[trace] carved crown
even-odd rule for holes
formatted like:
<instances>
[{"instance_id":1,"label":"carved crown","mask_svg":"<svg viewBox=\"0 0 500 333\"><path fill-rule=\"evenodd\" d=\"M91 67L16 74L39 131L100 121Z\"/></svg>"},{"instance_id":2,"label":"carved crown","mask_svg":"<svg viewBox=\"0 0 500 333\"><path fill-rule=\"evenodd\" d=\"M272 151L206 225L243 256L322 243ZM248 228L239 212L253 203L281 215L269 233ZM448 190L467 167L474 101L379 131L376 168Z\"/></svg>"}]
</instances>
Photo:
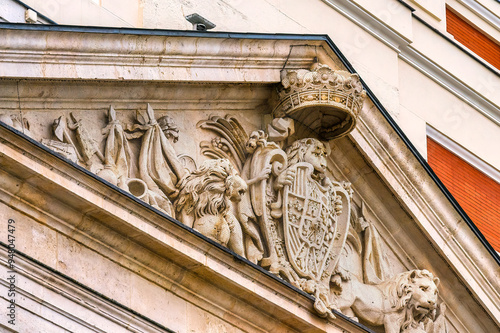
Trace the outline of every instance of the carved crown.
<instances>
[{"instance_id":1,"label":"carved crown","mask_svg":"<svg viewBox=\"0 0 500 333\"><path fill-rule=\"evenodd\" d=\"M325 65L315 63L310 70L290 70L282 72L281 84L278 90L279 103L273 110L273 117L289 117L295 119L298 123L306 126L318 135L321 139L328 140L344 136L354 129L356 121L362 107L364 98L366 94L363 88L358 75L341 70L336 71Z\"/></svg>"}]
</instances>

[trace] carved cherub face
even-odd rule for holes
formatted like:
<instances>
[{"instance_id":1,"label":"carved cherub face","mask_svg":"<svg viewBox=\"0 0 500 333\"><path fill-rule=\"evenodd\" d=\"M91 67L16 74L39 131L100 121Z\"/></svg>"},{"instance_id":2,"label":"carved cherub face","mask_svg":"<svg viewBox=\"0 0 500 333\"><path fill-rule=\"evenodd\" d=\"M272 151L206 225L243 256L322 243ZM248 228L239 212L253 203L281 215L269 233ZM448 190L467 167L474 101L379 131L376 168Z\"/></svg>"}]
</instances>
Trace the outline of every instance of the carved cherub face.
<instances>
[{"instance_id":1,"label":"carved cherub face","mask_svg":"<svg viewBox=\"0 0 500 333\"><path fill-rule=\"evenodd\" d=\"M319 173L323 173L326 171L327 163L326 158L327 154L327 150L323 143L319 141L315 140L307 147L306 152L304 156L304 161L310 163L314 168L315 172Z\"/></svg>"},{"instance_id":2,"label":"carved cherub face","mask_svg":"<svg viewBox=\"0 0 500 333\"><path fill-rule=\"evenodd\" d=\"M422 315L425 315L432 311L436 308L437 299L438 295L437 285L439 282L439 278L431 279L427 276L417 277L412 277L412 297L409 303L413 305L414 311Z\"/></svg>"}]
</instances>

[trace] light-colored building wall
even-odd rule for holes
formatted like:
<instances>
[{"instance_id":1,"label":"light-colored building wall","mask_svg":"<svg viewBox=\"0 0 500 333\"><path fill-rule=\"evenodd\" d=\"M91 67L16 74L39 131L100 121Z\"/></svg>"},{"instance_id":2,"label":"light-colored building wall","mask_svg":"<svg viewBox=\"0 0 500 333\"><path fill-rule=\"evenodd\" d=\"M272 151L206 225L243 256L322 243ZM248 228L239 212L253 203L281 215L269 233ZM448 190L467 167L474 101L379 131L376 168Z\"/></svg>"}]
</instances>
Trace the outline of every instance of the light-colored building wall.
<instances>
[{"instance_id":1,"label":"light-colored building wall","mask_svg":"<svg viewBox=\"0 0 500 333\"><path fill-rule=\"evenodd\" d=\"M139 0L123 0L119 1L115 0L51 0L47 1L39 0L25 0L24 3L34 8L41 13L49 17L59 24L70 25L97 26L130 27L142 27L142 8Z\"/></svg>"}]
</instances>

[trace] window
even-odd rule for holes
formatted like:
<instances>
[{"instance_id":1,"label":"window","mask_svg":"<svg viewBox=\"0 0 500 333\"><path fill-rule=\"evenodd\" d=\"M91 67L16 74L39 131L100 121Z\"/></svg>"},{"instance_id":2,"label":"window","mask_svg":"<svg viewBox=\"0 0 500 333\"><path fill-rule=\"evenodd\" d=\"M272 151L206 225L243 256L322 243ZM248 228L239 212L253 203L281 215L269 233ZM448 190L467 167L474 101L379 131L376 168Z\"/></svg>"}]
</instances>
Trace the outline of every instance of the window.
<instances>
[{"instance_id":1,"label":"window","mask_svg":"<svg viewBox=\"0 0 500 333\"><path fill-rule=\"evenodd\" d=\"M454 36L455 40L457 41L475 53L496 68L500 70L500 44L473 26L447 7L446 10L446 18L447 32Z\"/></svg>"},{"instance_id":2,"label":"window","mask_svg":"<svg viewBox=\"0 0 500 333\"><path fill-rule=\"evenodd\" d=\"M427 150L428 162L433 170L457 201L495 250L500 252L500 209L500 184L496 181L473 166L468 163L463 159L444 147L428 136L427 141Z\"/></svg>"}]
</instances>

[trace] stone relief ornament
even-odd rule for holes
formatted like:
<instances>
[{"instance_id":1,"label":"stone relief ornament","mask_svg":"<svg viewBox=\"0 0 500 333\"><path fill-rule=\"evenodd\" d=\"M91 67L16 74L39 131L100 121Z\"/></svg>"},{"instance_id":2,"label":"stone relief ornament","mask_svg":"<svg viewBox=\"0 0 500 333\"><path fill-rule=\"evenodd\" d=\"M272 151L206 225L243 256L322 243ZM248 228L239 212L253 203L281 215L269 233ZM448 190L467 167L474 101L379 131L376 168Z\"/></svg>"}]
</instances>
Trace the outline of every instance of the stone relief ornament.
<instances>
[{"instance_id":1,"label":"stone relief ornament","mask_svg":"<svg viewBox=\"0 0 500 333\"><path fill-rule=\"evenodd\" d=\"M320 316L334 318L332 310L337 310L352 318L372 326L383 326L386 333L408 333L413 332L446 333L445 304L438 304L437 288L440 280L426 270L416 270L395 274L390 270L382 240L374 224L369 220L366 205L354 203L351 184L330 176L327 170L329 147L322 139L330 140L345 135L354 128L365 94L358 76L316 63L311 70L284 71L278 93L281 99L273 111L274 117L265 130L256 127L247 133L236 117L213 116L199 122L196 130L204 140L200 142L200 156L184 151L179 153L173 148L181 133L173 118L164 114L157 118L151 104L133 114L118 114L112 106L107 112L100 143L90 135L85 124L71 113L56 118L52 124L53 139L41 139L43 143L72 161L85 167L112 184L130 193L252 262L261 266L315 297L314 308ZM29 131L29 124L11 116L2 115L0 119L9 125ZM305 138L299 133L310 133Z\"/></svg>"},{"instance_id":2,"label":"stone relief ornament","mask_svg":"<svg viewBox=\"0 0 500 333\"><path fill-rule=\"evenodd\" d=\"M232 212L232 202L238 203L247 190L247 185L227 159L206 160L198 169L197 169L182 179L179 185L179 195L174 204L178 220L198 231L202 234L228 247L239 255L244 256L243 237L241 225Z\"/></svg>"},{"instance_id":3,"label":"stone relief ornament","mask_svg":"<svg viewBox=\"0 0 500 333\"><path fill-rule=\"evenodd\" d=\"M296 141L286 150L288 161L288 168L282 173L292 177L291 181L282 182L284 186L282 190L283 202L283 227L285 245L289 261L299 278L298 283L306 292L316 295L315 309L321 314L330 314L332 309L336 308L330 298L330 280L339 258L339 254L344 245L348 231L351 193L348 185L332 181L325 175L327 150L324 144L318 140L310 138Z\"/></svg>"},{"instance_id":4,"label":"stone relief ornament","mask_svg":"<svg viewBox=\"0 0 500 333\"><path fill-rule=\"evenodd\" d=\"M42 140L42 144L43 143L60 153L65 157L76 163L79 161L84 162L82 155L79 151L72 137L71 133L67 127L66 117L61 116L54 120L52 124L52 129L54 136L57 140Z\"/></svg>"},{"instance_id":5,"label":"stone relief ornament","mask_svg":"<svg viewBox=\"0 0 500 333\"><path fill-rule=\"evenodd\" d=\"M172 216L176 216L171 203L178 196L177 182L188 173L178 158L172 145L178 138L177 134L178 130L170 117L166 116L160 118L156 120L153 108L148 104L147 109L143 110L137 111L136 117L137 123L126 128L127 132L134 133L133 138L142 138L142 142L139 154L138 165L138 178L144 182L147 187L147 197L150 204Z\"/></svg>"},{"instance_id":6,"label":"stone relief ornament","mask_svg":"<svg viewBox=\"0 0 500 333\"><path fill-rule=\"evenodd\" d=\"M360 207L351 204L351 223L347 239L339 261L331 280L331 287L332 297L338 310L357 321L361 321L370 326L383 326L386 333L398 332L411 332L444 333L448 332L444 316L446 308L445 303L437 304L439 279L427 270L414 270L394 275L388 265L388 259L384 254L381 237L372 222L367 218L366 207L363 201Z\"/></svg>"},{"instance_id":7,"label":"stone relief ornament","mask_svg":"<svg viewBox=\"0 0 500 333\"><path fill-rule=\"evenodd\" d=\"M243 132L234 118L213 118L198 125L202 128L209 129L223 136L224 141L211 140L214 142L222 142L235 148L227 151L216 145L208 146L202 142L203 153L208 156L216 156L222 152L229 153L240 167L240 171L249 188L236 208L236 215L244 230L246 256L253 262L258 262L273 273L281 276L303 290L316 296L315 309L323 316L332 316L333 304L330 299L330 279L338 259L338 254L343 247L348 230L351 192L348 185L330 180L326 175L326 158L328 150L323 142L313 138L296 140L284 151L277 143L267 141L268 135L263 131L253 131L249 137ZM282 119L275 119L274 127L287 122ZM243 160L232 151L246 152Z\"/></svg>"},{"instance_id":8,"label":"stone relief ornament","mask_svg":"<svg viewBox=\"0 0 500 333\"><path fill-rule=\"evenodd\" d=\"M439 279L427 270L411 270L397 275L379 284L373 285L361 283L354 275L344 287L337 304L342 312L347 314L352 313L369 324L375 326L384 326L386 333L414 332L441 333L447 332L444 320L445 305L441 304L437 307Z\"/></svg>"},{"instance_id":9,"label":"stone relief ornament","mask_svg":"<svg viewBox=\"0 0 500 333\"><path fill-rule=\"evenodd\" d=\"M97 155L101 161L104 161L104 157L97 146L95 140L93 140L86 129L82 124L81 120L77 120L71 112L70 114L71 121L69 118L67 123L68 129L75 131L76 140L81 151L80 155L84 163L90 167L92 163L91 159L95 155Z\"/></svg>"},{"instance_id":10,"label":"stone relief ornament","mask_svg":"<svg viewBox=\"0 0 500 333\"><path fill-rule=\"evenodd\" d=\"M81 162L88 169L94 173L96 170L95 162L92 156L97 155L102 163L104 161L104 157L99 148L96 141L92 139L81 120L77 120L74 115L70 113L70 119L66 119L63 115L54 120L52 124L52 130L54 135L57 140L42 140L42 142L60 153L74 162Z\"/></svg>"},{"instance_id":11,"label":"stone relief ornament","mask_svg":"<svg viewBox=\"0 0 500 333\"><path fill-rule=\"evenodd\" d=\"M26 135L31 137L30 126L29 121L25 118L21 116L17 115L12 115L0 114L0 121Z\"/></svg>"},{"instance_id":12,"label":"stone relief ornament","mask_svg":"<svg viewBox=\"0 0 500 333\"><path fill-rule=\"evenodd\" d=\"M200 143L201 151L205 156L212 158L226 158L232 161L238 171L241 171L247 154L245 146L248 139L248 136L240 124L235 118L229 117L212 116L209 120L200 122L198 126L203 129L213 131L219 135L215 137L209 142L205 141Z\"/></svg>"},{"instance_id":13,"label":"stone relief ornament","mask_svg":"<svg viewBox=\"0 0 500 333\"><path fill-rule=\"evenodd\" d=\"M348 281L352 275L367 284L377 284L387 279L393 275L391 270L388 266L388 260L382 245L383 241L373 223L367 217L365 202L362 202L360 207L352 203L351 205L350 224L348 233L346 243L343 249L332 279L334 293L339 294L342 292L342 282Z\"/></svg>"},{"instance_id":14,"label":"stone relief ornament","mask_svg":"<svg viewBox=\"0 0 500 333\"><path fill-rule=\"evenodd\" d=\"M133 170L135 169L132 157L132 151L128 140L134 137L125 132L123 127L116 116L116 112L112 106L107 113L108 119L108 125L101 131L104 136L105 143L104 152L104 168L98 172L99 176L113 184L125 190L129 190L128 184L129 180L133 178Z\"/></svg>"},{"instance_id":15,"label":"stone relief ornament","mask_svg":"<svg viewBox=\"0 0 500 333\"><path fill-rule=\"evenodd\" d=\"M366 95L358 75L341 70L333 70L326 65L315 63L309 71L305 69L282 71L281 76L281 84L278 89L279 102L272 112L275 118L289 117L306 126L324 140L329 140L343 136L350 132L354 128Z\"/></svg>"}]
</instances>

